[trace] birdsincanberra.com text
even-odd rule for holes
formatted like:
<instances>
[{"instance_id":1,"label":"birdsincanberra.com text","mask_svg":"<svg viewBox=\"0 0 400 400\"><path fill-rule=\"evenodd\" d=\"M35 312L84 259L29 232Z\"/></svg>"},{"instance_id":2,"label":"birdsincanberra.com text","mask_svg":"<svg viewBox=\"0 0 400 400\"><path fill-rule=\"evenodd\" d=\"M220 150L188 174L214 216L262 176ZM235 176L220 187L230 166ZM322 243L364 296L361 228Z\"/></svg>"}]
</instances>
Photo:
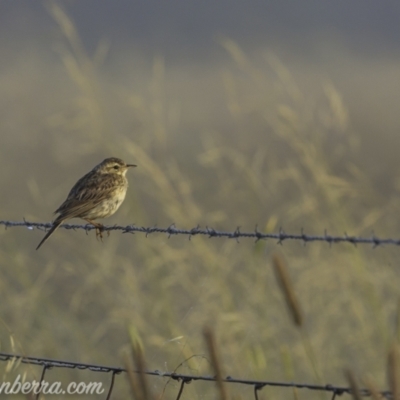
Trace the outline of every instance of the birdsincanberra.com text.
<instances>
[{"instance_id":1,"label":"birdsincanberra.com text","mask_svg":"<svg viewBox=\"0 0 400 400\"><path fill-rule=\"evenodd\" d=\"M104 394L104 389L101 382L70 382L64 389L61 382L56 381L50 383L44 380L40 381L33 380L32 382L22 380L21 375L17 375L14 382L0 382L0 394L37 394L52 395L75 394Z\"/></svg>"}]
</instances>

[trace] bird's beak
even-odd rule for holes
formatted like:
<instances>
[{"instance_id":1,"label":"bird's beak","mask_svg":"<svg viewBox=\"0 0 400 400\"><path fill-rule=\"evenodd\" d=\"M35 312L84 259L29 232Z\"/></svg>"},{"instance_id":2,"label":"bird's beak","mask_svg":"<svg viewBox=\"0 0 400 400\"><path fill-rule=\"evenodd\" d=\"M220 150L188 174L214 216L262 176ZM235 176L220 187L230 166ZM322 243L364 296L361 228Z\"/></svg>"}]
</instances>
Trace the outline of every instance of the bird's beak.
<instances>
[{"instance_id":1,"label":"bird's beak","mask_svg":"<svg viewBox=\"0 0 400 400\"><path fill-rule=\"evenodd\" d=\"M127 167L137 167L137 165L133 164L126 164Z\"/></svg>"}]
</instances>

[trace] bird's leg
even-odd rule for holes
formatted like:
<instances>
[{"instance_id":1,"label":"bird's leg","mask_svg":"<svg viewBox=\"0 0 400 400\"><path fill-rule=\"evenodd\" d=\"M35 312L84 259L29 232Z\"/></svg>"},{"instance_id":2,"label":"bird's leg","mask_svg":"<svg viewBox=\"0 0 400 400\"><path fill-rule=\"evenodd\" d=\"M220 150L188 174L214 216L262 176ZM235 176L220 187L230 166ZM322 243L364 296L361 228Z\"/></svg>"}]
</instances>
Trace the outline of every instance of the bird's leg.
<instances>
[{"instance_id":1,"label":"bird's leg","mask_svg":"<svg viewBox=\"0 0 400 400\"><path fill-rule=\"evenodd\" d=\"M92 225L96 228L96 238L100 237L101 241L103 237L102 234L103 229L104 231L104 226L102 224L94 222L94 221L87 219L84 220L86 221ZM109 232L108 233L109 235Z\"/></svg>"}]
</instances>

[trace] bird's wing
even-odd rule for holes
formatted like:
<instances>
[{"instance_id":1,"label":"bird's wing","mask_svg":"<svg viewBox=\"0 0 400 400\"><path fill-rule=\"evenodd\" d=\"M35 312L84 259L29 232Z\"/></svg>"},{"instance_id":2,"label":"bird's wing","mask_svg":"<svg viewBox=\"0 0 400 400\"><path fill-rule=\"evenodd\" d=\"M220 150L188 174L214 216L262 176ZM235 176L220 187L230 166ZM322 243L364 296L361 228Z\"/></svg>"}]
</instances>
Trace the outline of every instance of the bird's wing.
<instances>
[{"instance_id":1,"label":"bird's wing","mask_svg":"<svg viewBox=\"0 0 400 400\"><path fill-rule=\"evenodd\" d=\"M61 215L56 219L63 219L63 220L76 217L80 217L107 198L111 197L117 187L118 183L115 175L108 175L104 174L101 176L91 171L80 179L77 182L71 190L67 198L64 202L55 212Z\"/></svg>"}]
</instances>

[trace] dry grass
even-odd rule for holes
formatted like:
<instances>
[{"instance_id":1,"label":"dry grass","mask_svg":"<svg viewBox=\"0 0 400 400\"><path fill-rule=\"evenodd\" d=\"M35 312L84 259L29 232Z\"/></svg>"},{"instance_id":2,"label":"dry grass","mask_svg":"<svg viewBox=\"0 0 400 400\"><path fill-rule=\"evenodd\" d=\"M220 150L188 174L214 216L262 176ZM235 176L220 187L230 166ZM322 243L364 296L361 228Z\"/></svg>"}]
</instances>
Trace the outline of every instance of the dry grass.
<instances>
[{"instance_id":1,"label":"dry grass","mask_svg":"<svg viewBox=\"0 0 400 400\"><path fill-rule=\"evenodd\" d=\"M222 72L222 79L214 91L225 94L225 104L219 104L220 123L195 119L205 111L168 97L168 71L161 58L156 58L149 79L145 76L137 89L110 85L101 72L106 47L101 45L93 58L87 54L71 20L59 7L50 2L50 10L65 39L59 50L71 96L55 104L63 104L62 111L45 108L46 119L34 119L35 110L26 110L25 129L19 132L24 144L11 140L0 152L5 164L15 167L14 176L3 168L0 177L4 190L15 197L13 204L0 199L3 219L50 219L50 211L56 208L77 178L105 156L115 155L140 165L130 176L131 186L124 207L108 222L169 225L192 227L199 224L228 229L241 228L277 231L281 225L288 231L323 232L325 228L334 233L369 234L374 227L386 236L397 234L399 225L394 217L400 211L395 190L381 194L358 166L363 156L357 151L361 139L352 130L345 104L331 83L321 88L320 98L311 97L299 88L289 70L269 53L256 63L231 40L221 39L222 48L232 59ZM294 325L289 323L269 262L275 243L221 240L150 237L113 234L101 244L91 233L60 231L37 254L34 249L42 234L15 229L0 233L0 283L1 349L34 355L113 365L122 363L122 355L132 339L144 349L148 369L173 370L185 359L178 372L209 374L213 369L202 356L206 351L201 332L205 325L212 326L218 337L220 361L224 371L230 375L258 379L316 382L316 374ZM392 322L397 312L398 286L397 249L375 249L339 245L332 248L317 243L304 247L297 243L285 244L282 249L305 316L304 322L320 373L329 383L346 384L341 373L344 365L373 375L379 388L385 388L385 352L399 331ZM51 380L102 380L108 384L110 377L76 371L48 371ZM197 382L185 386L185 398L214 398L215 387ZM173 383L163 392L165 381L151 377L152 393L164 393L164 399L175 398L180 384ZM129 391L127 382L117 376L113 399L124 399ZM287 394L265 387L259 396L287 398ZM237 388L236 398L249 398L248 388ZM4 366L4 378L11 377L17 366ZM197 80L195 73L188 79L182 75L180 85ZM9 155L12 148L23 156L17 162ZM298 399L314 396L297 391ZM28 378L41 372L27 369ZM203 103L214 102L198 93Z\"/></svg>"}]
</instances>

